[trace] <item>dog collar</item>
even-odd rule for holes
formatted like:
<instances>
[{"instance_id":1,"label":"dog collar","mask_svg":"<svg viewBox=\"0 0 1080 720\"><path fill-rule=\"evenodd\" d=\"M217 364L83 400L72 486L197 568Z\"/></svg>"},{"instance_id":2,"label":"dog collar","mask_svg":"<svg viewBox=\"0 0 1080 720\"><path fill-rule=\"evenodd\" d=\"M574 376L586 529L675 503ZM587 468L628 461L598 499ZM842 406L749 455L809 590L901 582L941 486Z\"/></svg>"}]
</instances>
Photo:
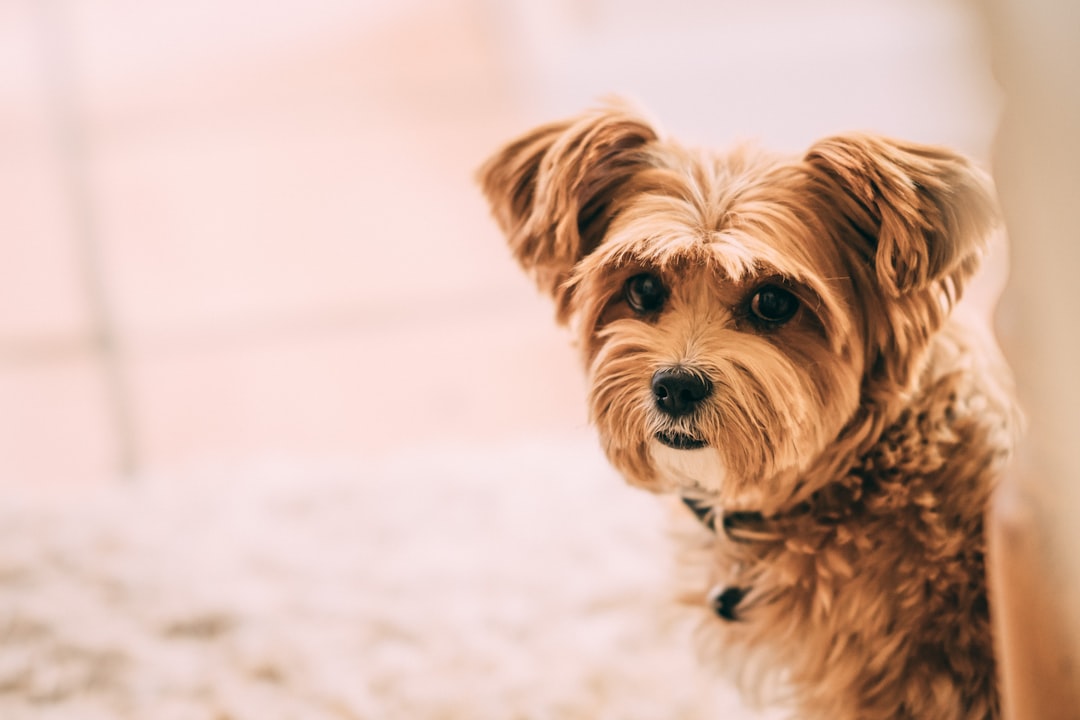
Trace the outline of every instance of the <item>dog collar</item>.
<instances>
[{"instance_id":1,"label":"dog collar","mask_svg":"<svg viewBox=\"0 0 1080 720\"><path fill-rule=\"evenodd\" d=\"M698 501L685 496L681 496L682 501L705 527L711 531L715 532L715 521L714 523L715 509Z\"/></svg>"},{"instance_id":2,"label":"dog collar","mask_svg":"<svg viewBox=\"0 0 1080 720\"><path fill-rule=\"evenodd\" d=\"M705 501L680 495L680 499L704 527L715 533L719 530L731 541L743 543L752 542L766 542L783 540L783 524L814 512L813 502L804 501L785 511L771 515L766 515L760 511L726 511Z\"/></svg>"},{"instance_id":3,"label":"dog collar","mask_svg":"<svg viewBox=\"0 0 1080 720\"><path fill-rule=\"evenodd\" d=\"M742 620L737 611L741 602L751 588L734 585L718 588L708 595L708 603L717 617L730 623ZM683 502L708 530L716 533L716 509L692 498L682 497ZM720 513L720 523L726 534L730 527L730 522L741 515L755 515L760 517L759 513Z\"/></svg>"}]
</instances>

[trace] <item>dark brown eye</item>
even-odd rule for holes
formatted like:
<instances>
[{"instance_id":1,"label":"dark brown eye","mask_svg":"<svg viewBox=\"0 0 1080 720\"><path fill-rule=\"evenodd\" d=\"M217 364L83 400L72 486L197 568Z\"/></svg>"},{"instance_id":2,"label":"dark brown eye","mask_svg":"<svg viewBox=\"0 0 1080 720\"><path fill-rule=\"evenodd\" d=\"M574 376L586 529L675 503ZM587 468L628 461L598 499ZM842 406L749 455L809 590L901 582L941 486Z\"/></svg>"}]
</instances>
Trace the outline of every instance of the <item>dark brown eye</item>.
<instances>
[{"instance_id":1,"label":"dark brown eye","mask_svg":"<svg viewBox=\"0 0 1080 720\"><path fill-rule=\"evenodd\" d=\"M757 290L751 299L750 310L756 318L771 325L777 325L785 323L793 317L799 308L799 301L793 294L775 285L767 285Z\"/></svg>"},{"instance_id":2,"label":"dark brown eye","mask_svg":"<svg viewBox=\"0 0 1080 720\"><path fill-rule=\"evenodd\" d=\"M642 315L655 313L661 310L667 297L667 291L660 279L651 273L644 273L629 277L624 286L624 296L628 305L637 313Z\"/></svg>"}]
</instances>

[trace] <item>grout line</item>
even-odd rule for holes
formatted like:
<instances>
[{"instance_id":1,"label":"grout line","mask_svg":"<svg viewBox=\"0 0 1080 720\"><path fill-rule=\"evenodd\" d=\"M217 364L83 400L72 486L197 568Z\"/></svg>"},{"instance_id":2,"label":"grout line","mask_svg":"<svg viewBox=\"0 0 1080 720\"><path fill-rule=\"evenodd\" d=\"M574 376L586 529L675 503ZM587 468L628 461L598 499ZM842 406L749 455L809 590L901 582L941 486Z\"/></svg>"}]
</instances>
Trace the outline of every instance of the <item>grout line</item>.
<instances>
[{"instance_id":1,"label":"grout line","mask_svg":"<svg viewBox=\"0 0 1080 720\"><path fill-rule=\"evenodd\" d=\"M90 343L99 361L108 402L107 410L114 437L115 466L121 478L135 477L140 465L123 344L116 329L115 316L110 301L91 187L85 130L78 106L78 87L72 55L72 34L66 11L69 7L67 0L38 0L37 5L43 79L53 120L55 141L62 159L64 182L63 191L73 217L73 234L91 321Z\"/></svg>"}]
</instances>

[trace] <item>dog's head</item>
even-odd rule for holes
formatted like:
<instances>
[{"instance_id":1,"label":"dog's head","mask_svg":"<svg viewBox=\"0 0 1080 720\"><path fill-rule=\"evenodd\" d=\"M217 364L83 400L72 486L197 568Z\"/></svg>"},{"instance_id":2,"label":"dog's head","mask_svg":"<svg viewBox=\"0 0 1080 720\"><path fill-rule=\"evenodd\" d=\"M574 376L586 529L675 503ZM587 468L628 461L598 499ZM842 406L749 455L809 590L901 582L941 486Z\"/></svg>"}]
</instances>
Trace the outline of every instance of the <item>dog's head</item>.
<instances>
[{"instance_id":1,"label":"dog's head","mask_svg":"<svg viewBox=\"0 0 1080 720\"><path fill-rule=\"evenodd\" d=\"M691 151L661 137L649 123L623 109L609 108L538 128L504 147L480 170L481 185L518 261L555 300L558 318L577 328L590 382L590 411L610 460L632 482L651 489L707 493L728 507L776 508L806 489L808 472L862 433L908 390L926 349L975 267L996 212L988 180L964 158L946 150L864 134L839 135L817 142L802 158L777 157L743 147L722 155Z\"/></svg>"}]
</instances>

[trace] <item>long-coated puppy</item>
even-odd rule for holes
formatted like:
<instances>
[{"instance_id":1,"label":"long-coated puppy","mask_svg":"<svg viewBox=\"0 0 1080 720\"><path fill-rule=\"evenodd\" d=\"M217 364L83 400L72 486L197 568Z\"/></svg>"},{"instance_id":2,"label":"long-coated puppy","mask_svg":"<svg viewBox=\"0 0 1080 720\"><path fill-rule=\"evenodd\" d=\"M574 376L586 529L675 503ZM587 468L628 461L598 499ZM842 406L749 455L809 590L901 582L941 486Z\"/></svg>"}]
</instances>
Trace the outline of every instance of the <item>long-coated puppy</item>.
<instances>
[{"instance_id":1,"label":"long-coated puppy","mask_svg":"<svg viewBox=\"0 0 1080 720\"><path fill-rule=\"evenodd\" d=\"M993 345L952 311L999 221L992 185L970 161L946 149L854 132L823 139L795 158L742 147L726 152L697 151L664 137L648 122L622 107L611 106L535 129L501 148L480 170L480 184L516 258L555 303L558 319L574 327L588 376L590 414L608 458L632 485L681 496L701 521L685 542L685 554L699 571L690 600L702 607L704 653L730 672L744 689L780 696L801 717L833 720L997 718L999 704L985 575L984 511L1013 443L1016 422L1009 377Z\"/></svg>"}]
</instances>

